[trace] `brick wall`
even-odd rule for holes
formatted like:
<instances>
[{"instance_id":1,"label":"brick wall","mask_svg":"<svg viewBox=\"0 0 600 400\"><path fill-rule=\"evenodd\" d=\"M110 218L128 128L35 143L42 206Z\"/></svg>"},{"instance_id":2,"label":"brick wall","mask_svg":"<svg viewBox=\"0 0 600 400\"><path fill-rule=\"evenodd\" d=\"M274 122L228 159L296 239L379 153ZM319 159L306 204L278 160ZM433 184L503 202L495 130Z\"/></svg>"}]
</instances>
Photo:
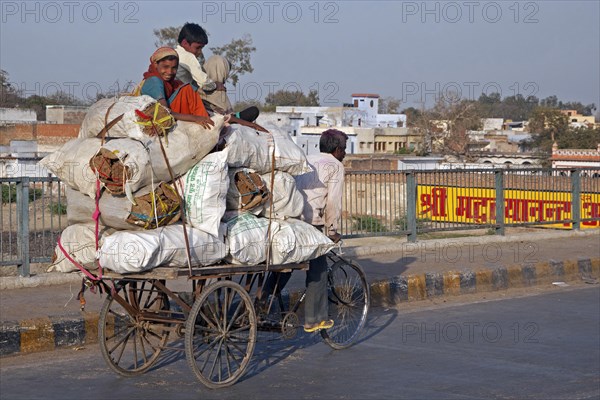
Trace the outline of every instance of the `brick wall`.
<instances>
[{"instance_id":1,"label":"brick wall","mask_svg":"<svg viewBox=\"0 0 600 400\"><path fill-rule=\"evenodd\" d=\"M80 126L79 124L37 124L14 124L0 125L0 146L9 146L11 141L16 140L37 140L39 144L51 144L57 142L64 142L70 139L77 138Z\"/></svg>"}]
</instances>

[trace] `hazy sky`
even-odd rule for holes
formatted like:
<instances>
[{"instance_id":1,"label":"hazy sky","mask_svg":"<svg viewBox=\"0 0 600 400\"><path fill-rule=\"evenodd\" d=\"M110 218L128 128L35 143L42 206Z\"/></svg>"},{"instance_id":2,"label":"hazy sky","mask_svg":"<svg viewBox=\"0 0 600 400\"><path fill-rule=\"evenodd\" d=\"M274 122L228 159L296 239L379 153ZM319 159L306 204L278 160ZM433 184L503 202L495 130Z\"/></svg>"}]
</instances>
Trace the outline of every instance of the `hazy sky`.
<instances>
[{"instance_id":1,"label":"hazy sky","mask_svg":"<svg viewBox=\"0 0 600 400\"><path fill-rule=\"evenodd\" d=\"M401 98L403 107L418 105L423 100L430 106L439 94L459 93L463 98L478 98L481 93L500 92L503 97L519 93L543 98L555 94L561 100L600 104L600 1L465 1L448 2L428 1L272 1L238 2L208 1L57 1L47 2L0 1L0 68L8 72L11 81L26 94L49 95L58 88L82 98L94 98L97 92L106 93L116 87L123 89L128 82L139 82L154 48L153 28L182 25L186 21L200 23L210 34L210 46L224 44L247 33L251 35L257 50L251 58L255 71L242 77L237 88L228 86L232 100L262 98L272 90L318 90L322 105L339 105L350 100L351 93L365 92Z\"/></svg>"}]
</instances>

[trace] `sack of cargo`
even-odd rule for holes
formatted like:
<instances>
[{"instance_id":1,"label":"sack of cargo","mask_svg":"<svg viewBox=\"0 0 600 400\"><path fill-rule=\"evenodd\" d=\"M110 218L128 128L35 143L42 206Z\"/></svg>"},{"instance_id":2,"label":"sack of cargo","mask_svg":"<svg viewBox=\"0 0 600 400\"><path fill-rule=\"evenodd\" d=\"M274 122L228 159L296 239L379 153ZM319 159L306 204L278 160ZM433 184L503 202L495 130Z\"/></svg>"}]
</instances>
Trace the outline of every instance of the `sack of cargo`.
<instances>
[{"instance_id":1,"label":"sack of cargo","mask_svg":"<svg viewBox=\"0 0 600 400\"><path fill-rule=\"evenodd\" d=\"M60 243L55 248L51 263L46 272L68 272L79 271L78 267L69 260L71 258L82 266L89 265L95 262L96 258L96 247L95 224L92 223L76 224L66 227L61 234L59 239ZM99 246L101 246L104 240L111 234L117 231L113 229L104 227L99 229ZM67 257L61 248L70 256Z\"/></svg>"},{"instance_id":2,"label":"sack of cargo","mask_svg":"<svg viewBox=\"0 0 600 400\"><path fill-rule=\"evenodd\" d=\"M294 177L287 173L280 171L275 171L273 188L271 188L271 173L262 175L262 179L267 185L268 189L271 193L273 208L271 217L276 219L297 218L301 216L304 208L304 198L301 192L297 189ZM267 201L259 215L269 217L271 213L270 208L270 201Z\"/></svg>"},{"instance_id":3,"label":"sack of cargo","mask_svg":"<svg viewBox=\"0 0 600 400\"><path fill-rule=\"evenodd\" d=\"M260 174L269 173L272 169L273 150L275 161L275 169L287 172L294 176L303 174L312 171L303 152L286 133L280 130L275 130L270 133L257 131L249 127L238 125L231 125L224 136L226 147L229 151L227 160L230 167L238 168L243 167L251 168Z\"/></svg>"},{"instance_id":4,"label":"sack of cargo","mask_svg":"<svg viewBox=\"0 0 600 400\"><path fill-rule=\"evenodd\" d=\"M143 139L157 134L163 136L175 125L175 121L171 115L170 111L150 96L143 95L141 96L124 96L116 98L105 98L98 101L90 107L82 123L79 133L80 138L97 137L100 132L113 121L113 125L105 132L105 137L128 137L136 139Z\"/></svg>"},{"instance_id":5,"label":"sack of cargo","mask_svg":"<svg viewBox=\"0 0 600 400\"><path fill-rule=\"evenodd\" d=\"M43 158L40 162L40 164L54 174L64 183L68 186L89 196L95 199L96 191L96 176L89 164L90 159L98 152L101 144L101 140L92 138L84 139L79 138L70 141L66 143L58 150Z\"/></svg>"},{"instance_id":6,"label":"sack of cargo","mask_svg":"<svg viewBox=\"0 0 600 400\"><path fill-rule=\"evenodd\" d=\"M217 143L224 116L217 115L212 118L215 125L209 130L196 123L186 122L179 122L174 130L165 138L161 139L165 153L163 155L159 138L155 137L142 140L136 140L127 138L117 139L107 141L97 154L90 161L91 168L98 171L99 179L111 194L118 195L124 193L132 193L154 182L171 181L171 174L164 158L166 156L174 177L178 177L184 174L195 164L208 154Z\"/></svg>"},{"instance_id":7,"label":"sack of cargo","mask_svg":"<svg viewBox=\"0 0 600 400\"><path fill-rule=\"evenodd\" d=\"M271 247L271 259L273 264L284 264L304 262L318 257L325 254L332 249L335 245L326 235L311 225L302 221L290 218L284 221L279 221L279 229L273 236Z\"/></svg>"},{"instance_id":8,"label":"sack of cargo","mask_svg":"<svg viewBox=\"0 0 600 400\"><path fill-rule=\"evenodd\" d=\"M256 265L266 261L269 235L269 225L271 229L270 235L273 236L279 228L278 221L259 218L249 213L242 213L235 216L227 221L227 230L226 243L230 253L226 261L233 263L233 264Z\"/></svg>"},{"instance_id":9,"label":"sack of cargo","mask_svg":"<svg viewBox=\"0 0 600 400\"><path fill-rule=\"evenodd\" d=\"M99 221L100 225L122 230L135 230L150 229L175 223L180 219L181 215L179 201L172 185L162 182L154 187L148 186L141 189L133 195L134 204L127 198L123 196L112 196L108 194L102 194L99 203L100 216ZM89 197L75 190L69 189L66 191L67 203L67 220L69 224L90 222L96 209L96 200Z\"/></svg>"},{"instance_id":10,"label":"sack of cargo","mask_svg":"<svg viewBox=\"0 0 600 400\"><path fill-rule=\"evenodd\" d=\"M228 169L226 161L227 157L227 150L219 152L211 153L191 168L184 176L177 180L177 184L185 204L186 219L193 227L217 237L221 219L226 209L226 197L229 185Z\"/></svg>"},{"instance_id":11,"label":"sack of cargo","mask_svg":"<svg viewBox=\"0 0 600 400\"><path fill-rule=\"evenodd\" d=\"M263 209L263 205L268 201L269 196L269 192L265 183L257 173L246 168L229 170L229 178L230 182L226 200L226 210L247 211L257 215Z\"/></svg>"},{"instance_id":12,"label":"sack of cargo","mask_svg":"<svg viewBox=\"0 0 600 400\"><path fill-rule=\"evenodd\" d=\"M154 229L158 227L172 224L178 221L181 217L180 200L173 186L163 182L148 193L134 197L135 204L132 205L130 213L126 221L131 224L137 225L145 229Z\"/></svg>"},{"instance_id":13,"label":"sack of cargo","mask_svg":"<svg viewBox=\"0 0 600 400\"><path fill-rule=\"evenodd\" d=\"M120 231L106 238L99 253L99 261L102 266L118 273L131 273L145 271L159 266L188 267L188 261L183 226L178 224L147 231ZM186 226L187 235L189 242L191 262L193 266L204 266L216 263L226 256L227 250L223 240L191 227ZM221 231L221 238L224 233L225 227Z\"/></svg>"}]
</instances>

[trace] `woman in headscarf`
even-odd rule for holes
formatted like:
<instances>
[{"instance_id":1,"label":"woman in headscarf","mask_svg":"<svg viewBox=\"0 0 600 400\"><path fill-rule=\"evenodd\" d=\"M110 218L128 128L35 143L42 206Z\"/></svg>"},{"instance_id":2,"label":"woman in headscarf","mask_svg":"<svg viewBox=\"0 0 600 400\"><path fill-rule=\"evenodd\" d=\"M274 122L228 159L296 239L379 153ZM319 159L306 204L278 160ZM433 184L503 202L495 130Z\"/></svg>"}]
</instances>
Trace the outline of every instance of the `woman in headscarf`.
<instances>
[{"instance_id":1,"label":"woman in headscarf","mask_svg":"<svg viewBox=\"0 0 600 400\"><path fill-rule=\"evenodd\" d=\"M175 78L179 63L179 58L177 53L174 49L167 47L160 47L151 56L148 71L144 73L144 79L140 85L139 90L139 94L152 96L155 99L162 105L170 109L173 116L176 120L195 122L208 129L214 124L205 108L201 98L191 85L183 83Z\"/></svg>"}]
</instances>

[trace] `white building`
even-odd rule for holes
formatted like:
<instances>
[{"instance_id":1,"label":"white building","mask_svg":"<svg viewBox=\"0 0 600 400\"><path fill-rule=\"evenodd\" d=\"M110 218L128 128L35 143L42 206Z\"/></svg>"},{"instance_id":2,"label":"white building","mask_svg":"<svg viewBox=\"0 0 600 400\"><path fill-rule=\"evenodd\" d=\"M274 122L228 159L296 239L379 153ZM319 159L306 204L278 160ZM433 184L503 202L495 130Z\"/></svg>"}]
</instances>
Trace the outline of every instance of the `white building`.
<instances>
[{"instance_id":1,"label":"white building","mask_svg":"<svg viewBox=\"0 0 600 400\"><path fill-rule=\"evenodd\" d=\"M600 168L600 142L596 149L558 149L558 146L555 142L552 148L552 154L551 158L552 164L552 168L590 168L590 170L581 172L584 175L600 177L600 171L597 169ZM569 171L564 171L563 175L569 175Z\"/></svg>"},{"instance_id":2,"label":"white building","mask_svg":"<svg viewBox=\"0 0 600 400\"><path fill-rule=\"evenodd\" d=\"M376 151L376 145L374 137L380 132L385 132L389 136L407 136L406 123L406 114L378 114L379 94L352 94L353 104L342 107L316 107L278 106L275 113L262 113L256 122L266 127L273 126L286 131L300 147L304 149L307 154L312 154L319 151L319 145L320 133L329 128L339 129L349 136L347 151L349 154L360 153L372 153ZM368 147L364 139L359 143L360 136L373 137ZM390 151L394 151L396 147L400 148L401 145L390 142ZM394 134L395 129L399 130Z\"/></svg>"}]
</instances>

